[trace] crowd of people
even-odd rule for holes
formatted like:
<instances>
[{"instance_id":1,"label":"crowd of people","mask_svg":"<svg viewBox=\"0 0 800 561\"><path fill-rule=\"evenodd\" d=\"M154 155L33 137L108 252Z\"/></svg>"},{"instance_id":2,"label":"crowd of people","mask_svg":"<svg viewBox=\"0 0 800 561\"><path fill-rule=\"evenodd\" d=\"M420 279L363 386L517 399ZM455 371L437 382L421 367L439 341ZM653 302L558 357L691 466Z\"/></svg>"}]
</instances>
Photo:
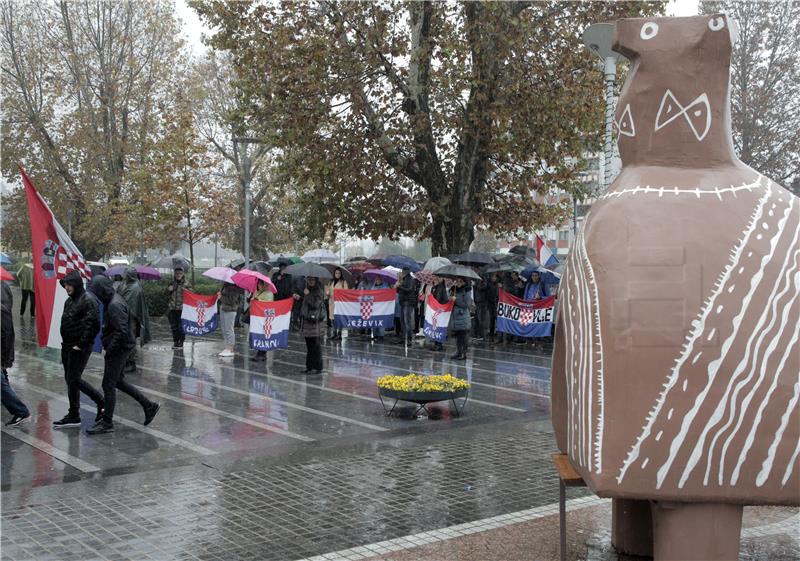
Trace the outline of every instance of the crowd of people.
<instances>
[{"instance_id":1,"label":"crowd of people","mask_svg":"<svg viewBox=\"0 0 800 561\"><path fill-rule=\"evenodd\" d=\"M402 269L395 283L389 284L382 276L354 275L352 288L339 267L334 270L332 280L324 282L315 277L294 277L285 273L286 263L281 263L271 278L274 289L260 279L254 292L248 293L233 283L222 283L217 296L224 345L219 357L235 356L236 327L248 322L251 302L293 299L291 329L304 337L307 346L305 374L322 373L322 343L325 338L333 342L343 339L343 330L334 325L334 289L377 290L394 287L397 292L393 330L397 344L412 345L424 322L426 297L430 295L441 304L454 302L448 332L457 344L452 360L466 360L470 338L492 342L513 342L515 337L495 332L495 313L501 288L520 299L532 300L547 297L547 288L535 271L527 280L512 272L482 275L477 282L460 278L451 281L439 277L430 283L420 283L407 267ZM136 348L151 341L150 321L147 305L136 269L130 267L121 278L113 280L102 274L94 276L87 290L78 271L71 271L60 282L68 295L61 318L62 360L69 404L67 415L53 423L55 428L80 427L80 393L87 395L96 405L95 423L87 432L92 435L112 432L117 389L128 395L142 406L145 426L150 424L161 407L125 380L125 373L136 372ZM12 415L7 425L16 425L28 419L31 413L9 384L7 373L14 361L13 295L4 281L0 298L2 309L2 403ZM192 288L182 266L175 266L171 280L164 290L168 298L167 315L173 337L173 349L180 350L184 346L185 335L181 322L184 292ZM100 333L99 343L104 350L104 371L100 391L88 383L82 376ZM379 343L385 340L386 327L355 330L350 336L366 338ZM250 358L255 361L265 361L266 351L258 350ZM442 342L432 342L433 350L443 350ZM34 298L28 294L23 301Z\"/></svg>"}]
</instances>

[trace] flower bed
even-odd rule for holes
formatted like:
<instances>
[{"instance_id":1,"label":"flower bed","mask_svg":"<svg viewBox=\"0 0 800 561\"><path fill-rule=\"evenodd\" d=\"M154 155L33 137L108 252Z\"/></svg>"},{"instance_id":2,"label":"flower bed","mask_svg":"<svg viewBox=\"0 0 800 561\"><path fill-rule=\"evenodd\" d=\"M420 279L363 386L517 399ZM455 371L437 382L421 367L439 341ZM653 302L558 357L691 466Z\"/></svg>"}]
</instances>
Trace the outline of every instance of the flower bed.
<instances>
[{"instance_id":1,"label":"flower bed","mask_svg":"<svg viewBox=\"0 0 800 561\"><path fill-rule=\"evenodd\" d=\"M394 375L388 375L381 377L377 380L378 387L382 389L406 392L453 392L459 390L467 390L471 385L465 381L455 377L450 374L425 376L412 373L406 376Z\"/></svg>"},{"instance_id":2,"label":"flower bed","mask_svg":"<svg viewBox=\"0 0 800 561\"><path fill-rule=\"evenodd\" d=\"M404 376L392 375L383 376L377 380L380 395L389 398L421 404L450 400L467 396L470 384L449 374L434 376L426 376L414 374Z\"/></svg>"}]
</instances>

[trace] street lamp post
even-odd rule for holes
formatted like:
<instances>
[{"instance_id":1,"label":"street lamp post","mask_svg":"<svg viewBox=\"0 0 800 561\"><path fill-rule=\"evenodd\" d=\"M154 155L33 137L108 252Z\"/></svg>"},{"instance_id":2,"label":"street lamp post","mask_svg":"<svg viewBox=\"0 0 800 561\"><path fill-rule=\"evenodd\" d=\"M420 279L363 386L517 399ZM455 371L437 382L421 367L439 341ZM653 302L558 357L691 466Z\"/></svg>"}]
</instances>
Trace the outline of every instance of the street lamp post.
<instances>
[{"instance_id":1,"label":"street lamp post","mask_svg":"<svg viewBox=\"0 0 800 561\"><path fill-rule=\"evenodd\" d=\"M612 174L611 165L613 154L614 93L614 85L616 74L616 62L620 55L612 50L615 25L607 23L600 23L589 26L583 33L583 43L591 52L603 59L604 65L605 97L606 106L605 119L604 163L603 186L606 190L612 181Z\"/></svg>"},{"instance_id":2,"label":"street lamp post","mask_svg":"<svg viewBox=\"0 0 800 561\"><path fill-rule=\"evenodd\" d=\"M249 266L250 260L251 216L250 185L252 178L252 161L246 148L242 153L241 164L240 181L242 185L244 198L244 242L243 255L245 262L245 267ZM249 137L232 137L233 142L245 145L263 143L260 139Z\"/></svg>"}]
</instances>

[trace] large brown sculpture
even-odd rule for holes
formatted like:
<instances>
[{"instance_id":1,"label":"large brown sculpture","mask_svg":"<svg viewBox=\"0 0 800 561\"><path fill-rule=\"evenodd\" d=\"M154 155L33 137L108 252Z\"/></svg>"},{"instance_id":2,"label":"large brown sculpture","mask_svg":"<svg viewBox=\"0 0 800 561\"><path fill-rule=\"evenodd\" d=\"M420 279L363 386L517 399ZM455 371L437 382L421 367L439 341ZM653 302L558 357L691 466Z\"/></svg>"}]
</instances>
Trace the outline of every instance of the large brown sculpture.
<instances>
[{"instance_id":1,"label":"large brown sculpture","mask_svg":"<svg viewBox=\"0 0 800 561\"><path fill-rule=\"evenodd\" d=\"M738 559L742 505L800 505L800 199L738 160L732 147L729 102L729 65L734 34L724 14L686 18L627 19L616 23L615 49L631 61L630 73L619 98L616 119L623 170L608 191L593 205L573 245L560 289L552 381L553 422L558 443L597 495L614 498L615 537L637 553L653 552L657 559ZM651 513L654 543L647 543Z\"/></svg>"}]
</instances>

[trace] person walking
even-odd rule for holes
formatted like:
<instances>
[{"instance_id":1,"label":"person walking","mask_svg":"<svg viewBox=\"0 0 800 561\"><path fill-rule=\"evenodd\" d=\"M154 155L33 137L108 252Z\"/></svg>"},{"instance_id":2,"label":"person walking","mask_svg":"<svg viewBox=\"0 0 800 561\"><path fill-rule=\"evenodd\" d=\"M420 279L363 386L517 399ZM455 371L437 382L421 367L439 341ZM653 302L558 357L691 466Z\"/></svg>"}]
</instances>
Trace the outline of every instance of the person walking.
<instances>
[{"instance_id":1,"label":"person walking","mask_svg":"<svg viewBox=\"0 0 800 561\"><path fill-rule=\"evenodd\" d=\"M401 335L402 339L399 341L408 346L412 345L415 333L416 314L415 309L417 305L418 293L418 286L416 280L412 276L409 268L403 268L395 286L398 293L400 312Z\"/></svg>"},{"instance_id":2,"label":"person walking","mask_svg":"<svg viewBox=\"0 0 800 561\"><path fill-rule=\"evenodd\" d=\"M250 305L254 301L270 302L274 301L274 296L267 284L263 281L259 280L256 287L256 292L252 294L249 303ZM266 361L266 351L262 350L258 350L255 355L251 357L251 360L256 361Z\"/></svg>"},{"instance_id":3,"label":"person walking","mask_svg":"<svg viewBox=\"0 0 800 561\"><path fill-rule=\"evenodd\" d=\"M125 275L116 290L125 300L128 307L131 332L142 347L151 341L149 312L137 270L130 266L126 271ZM136 345L134 345L126 361L124 372L129 373L136 371L136 356L137 352Z\"/></svg>"},{"instance_id":4,"label":"person walking","mask_svg":"<svg viewBox=\"0 0 800 561\"><path fill-rule=\"evenodd\" d=\"M13 296L10 288L6 282L0 282L0 368L2 376L1 382L0 401L12 416L10 420L6 422L6 426L15 426L30 420L30 412L26 404L19 399L9 382L7 369L13 367L14 357L15 333L12 319L13 301Z\"/></svg>"},{"instance_id":5,"label":"person walking","mask_svg":"<svg viewBox=\"0 0 800 561\"><path fill-rule=\"evenodd\" d=\"M449 296L445 280L444 278L438 278L436 284L432 287L431 292L434 299L440 304L446 304L449 300ZM434 351L442 351L444 348L442 342L434 342Z\"/></svg>"},{"instance_id":6,"label":"person walking","mask_svg":"<svg viewBox=\"0 0 800 561\"><path fill-rule=\"evenodd\" d=\"M168 312L168 318L171 328L173 340L173 349L182 349L185 339L185 334L182 327L181 320L183 305L183 294L184 290L191 290L191 285L185 278L185 273L184 268L179 266L174 269L173 281L167 286L166 291L169 295Z\"/></svg>"},{"instance_id":7,"label":"person walking","mask_svg":"<svg viewBox=\"0 0 800 561\"><path fill-rule=\"evenodd\" d=\"M456 337L457 349L455 354L449 358L457 360L465 360L468 348L469 334L471 327L471 311L474 306L473 300L471 296L471 287L462 278L456 279L454 288L451 293L451 300L455 300L452 316L452 324L454 333Z\"/></svg>"},{"instance_id":8,"label":"person walking","mask_svg":"<svg viewBox=\"0 0 800 561\"><path fill-rule=\"evenodd\" d=\"M160 409L160 404L149 400L134 386L125 381L123 369L130 350L136 343L130 329L128 309L124 299L114 291L112 281L103 275L94 276L91 283L91 291L105 305L105 310L102 331L102 345L105 350L102 386L104 402L103 416L86 433L92 435L114 432L113 418L116 402L116 390L118 389L135 399L142 407L145 415L144 426L149 425Z\"/></svg>"},{"instance_id":9,"label":"person walking","mask_svg":"<svg viewBox=\"0 0 800 561\"><path fill-rule=\"evenodd\" d=\"M303 292L303 296L300 315L302 320L301 333L305 339L307 347L306 367L301 373L310 374L320 374L323 369L321 339L324 335L325 323L324 293L319 280L314 277L307 277L306 286Z\"/></svg>"},{"instance_id":10,"label":"person walking","mask_svg":"<svg viewBox=\"0 0 800 561\"><path fill-rule=\"evenodd\" d=\"M69 407L67 414L61 419L52 423L54 428L80 427L80 393L82 392L94 402L97 408L96 422L101 419L104 411L104 399L102 394L88 382L81 378L92 352L96 335L100 329L99 309L94 297L85 290L83 280L78 271L72 270L59 282L67 293L68 298L64 305L61 321L60 330L62 341L61 357L66 382Z\"/></svg>"},{"instance_id":11,"label":"person walking","mask_svg":"<svg viewBox=\"0 0 800 561\"><path fill-rule=\"evenodd\" d=\"M34 270L32 264L23 264L17 272L17 277L21 291L21 299L20 316L24 315L26 308L27 301L30 300L29 314L31 318L35 317L35 302L34 279Z\"/></svg>"},{"instance_id":12,"label":"person walking","mask_svg":"<svg viewBox=\"0 0 800 561\"><path fill-rule=\"evenodd\" d=\"M333 321L335 309L334 290L339 289L349 289L349 286L346 280L343 276L341 269L336 268L333 272L333 281L326 286L326 291L328 295L327 301L328 305L328 315L329 321ZM334 325L331 340L342 340L342 328L336 327Z\"/></svg>"},{"instance_id":13,"label":"person walking","mask_svg":"<svg viewBox=\"0 0 800 561\"><path fill-rule=\"evenodd\" d=\"M236 318L243 294L243 289L232 283L225 282L218 293L220 310L221 328L225 345L223 351L217 356L224 357L233 357L235 354L235 330L234 330Z\"/></svg>"}]
</instances>

